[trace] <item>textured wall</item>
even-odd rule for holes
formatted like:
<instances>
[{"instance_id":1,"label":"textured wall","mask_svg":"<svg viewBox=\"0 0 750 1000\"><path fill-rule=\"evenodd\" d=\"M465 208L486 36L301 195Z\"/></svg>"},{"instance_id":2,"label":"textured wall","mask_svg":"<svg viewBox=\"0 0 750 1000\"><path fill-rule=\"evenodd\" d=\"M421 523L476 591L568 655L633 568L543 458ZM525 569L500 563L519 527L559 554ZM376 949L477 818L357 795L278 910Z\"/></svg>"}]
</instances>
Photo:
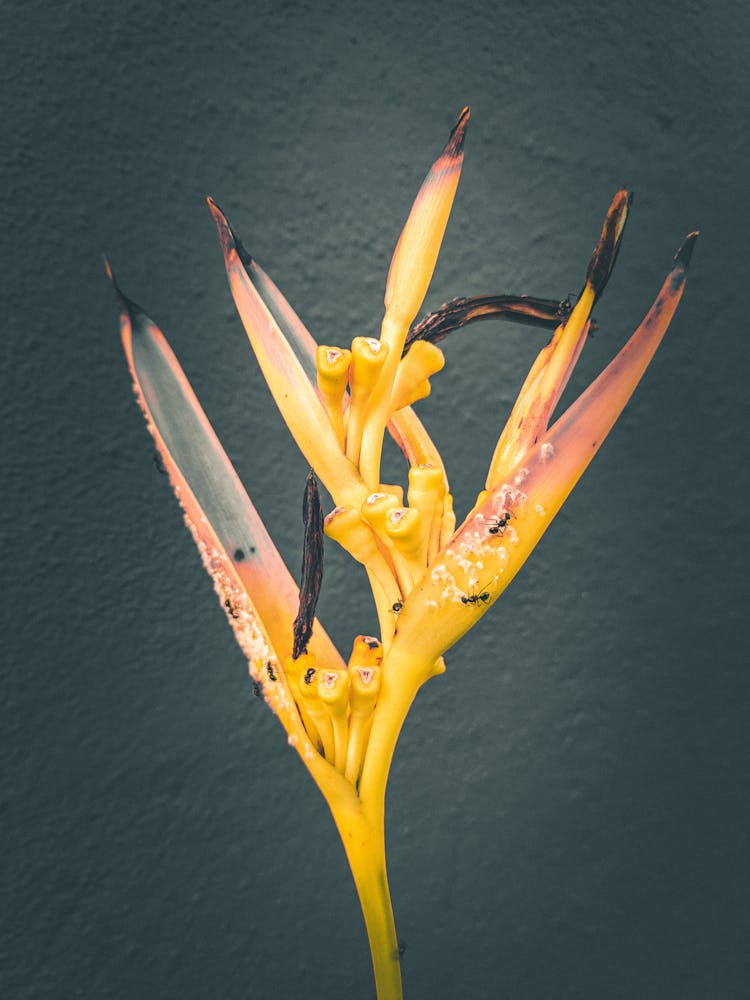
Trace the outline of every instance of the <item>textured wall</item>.
<instances>
[{"instance_id":1,"label":"textured wall","mask_svg":"<svg viewBox=\"0 0 750 1000\"><path fill-rule=\"evenodd\" d=\"M110 254L123 286L163 327L285 557L297 571L304 464L272 408L230 300L205 194L213 194L318 338L333 343L378 330L387 263L414 193L463 103L473 106L464 174L427 307L459 294L512 291L554 296L577 290L612 192L624 182L636 190L633 219L573 388L597 374L645 313L684 234L702 228L686 295L664 344L622 420L509 593L449 657L449 671L420 694L399 744L388 796L389 867L409 1000L586 998L725 999L748 995L747 718L747 320L742 307L747 194L748 12L737 4L664 3L648 14L636 3L348 3L28 3L5 4L2 32L2 233L3 665L2 689L4 894L0 992L7 998L370 998L369 954L353 887L327 809L266 708L252 697L245 670L134 406L100 254ZM460 512L479 489L497 432L543 336L525 328L485 324L447 346L448 365L420 412L444 452ZM374 624L362 576L331 548L320 614L342 648Z\"/></svg>"}]
</instances>

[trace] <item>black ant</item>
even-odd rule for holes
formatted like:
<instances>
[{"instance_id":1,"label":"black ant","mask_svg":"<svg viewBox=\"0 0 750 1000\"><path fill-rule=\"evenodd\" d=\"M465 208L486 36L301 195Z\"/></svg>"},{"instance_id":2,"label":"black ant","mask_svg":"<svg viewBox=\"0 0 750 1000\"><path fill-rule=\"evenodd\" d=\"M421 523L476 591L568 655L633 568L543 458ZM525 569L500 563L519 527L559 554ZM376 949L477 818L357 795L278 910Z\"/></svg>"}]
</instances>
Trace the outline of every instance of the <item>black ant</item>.
<instances>
[{"instance_id":1,"label":"black ant","mask_svg":"<svg viewBox=\"0 0 750 1000\"><path fill-rule=\"evenodd\" d=\"M228 597L224 602L224 606L227 610L229 614L233 619L237 620L240 616L233 606L231 601Z\"/></svg>"},{"instance_id":2,"label":"black ant","mask_svg":"<svg viewBox=\"0 0 750 1000\"><path fill-rule=\"evenodd\" d=\"M506 511L500 517L495 519L495 520L489 528L489 533L502 536L504 533L506 527L511 518L510 512Z\"/></svg>"},{"instance_id":3,"label":"black ant","mask_svg":"<svg viewBox=\"0 0 750 1000\"><path fill-rule=\"evenodd\" d=\"M489 602L491 594L487 591L480 592L482 593L465 595L461 596L461 602L466 605L477 605L480 601L486 604Z\"/></svg>"},{"instance_id":4,"label":"black ant","mask_svg":"<svg viewBox=\"0 0 750 1000\"><path fill-rule=\"evenodd\" d=\"M312 680L316 673L316 669L311 667L307 669L304 678L304 683L308 685L312 684Z\"/></svg>"},{"instance_id":5,"label":"black ant","mask_svg":"<svg viewBox=\"0 0 750 1000\"><path fill-rule=\"evenodd\" d=\"M153 461L156 468L158 472L162 475L168 475L167 469L165 468L161 454L157 449L153 453Z\"/></svg>"},{"instance_id":6,"label":"black ant","mask_svg":"<svg viewBox=\"0 0 750 1000\"><path fill-rule=\"evenodd\" d=\"M396 615L401 611L403 607L403 603L401 600L397 600L392 606L390 610Z\"/></svg>"},{"instance_id":7,"label":"black ant","mask_svg":"<svg viewBox=\"0 0 750 1000\"><path fill-rule=\"evenodd\" d=\"M266 671L269 678L273 683L277 680L276 676L274 672L273 665L271 661L266 662Z\"/></svg>"}]
</instances>

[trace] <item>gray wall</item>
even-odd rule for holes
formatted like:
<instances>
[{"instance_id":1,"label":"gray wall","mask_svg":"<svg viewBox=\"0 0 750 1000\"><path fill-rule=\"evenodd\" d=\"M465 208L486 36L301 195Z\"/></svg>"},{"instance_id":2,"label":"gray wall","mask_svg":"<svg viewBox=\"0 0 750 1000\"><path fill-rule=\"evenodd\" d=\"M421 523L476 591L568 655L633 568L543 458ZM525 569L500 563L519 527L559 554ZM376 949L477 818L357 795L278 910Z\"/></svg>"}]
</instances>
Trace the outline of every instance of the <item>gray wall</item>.
<instances>
[{"instance_id":1,"label":"gray wall","mask_svg":"<svg viewBox=\"0 0 750 1000\"><path fill-rule=\"evenodd\" d=\"M571 396L611 358L647 310L685 233L702 228L685 297L665 342L627 411L554 525L504 598L448 658L448 672L419 695L398 747L388 797L389 865L408 1000L587 998L734 998L748 995L747 726L747 325L746 309L748 14L743 4L663 3L650 12L633 3L349 3L30 3L5 3L2 19L2 214L3 638L2 689L4 893L0 989L5 998L367 998L373 994L366 938L345 859L324 803L265 706L253 698L242 657L227 628L133 401L100 254L110 254L123 286L163 327L281 550L297 572L304 465L270 402L231 302L205 195L213 194L319 340L341 343L378 330L387 263L414 193L463 103L473 106L463 180L426 307L460 294L509 291L558 296L578 289L612 192L627 183L637 196L618 266L597 314L601 330L583 353ZM448 366L420 411L445 455L460 512L472 502L500 427L544 334L486 323L447 345ZM342 649L374 624L363 576L330 547L321 616Z\"/></svg>"}]
</instances>

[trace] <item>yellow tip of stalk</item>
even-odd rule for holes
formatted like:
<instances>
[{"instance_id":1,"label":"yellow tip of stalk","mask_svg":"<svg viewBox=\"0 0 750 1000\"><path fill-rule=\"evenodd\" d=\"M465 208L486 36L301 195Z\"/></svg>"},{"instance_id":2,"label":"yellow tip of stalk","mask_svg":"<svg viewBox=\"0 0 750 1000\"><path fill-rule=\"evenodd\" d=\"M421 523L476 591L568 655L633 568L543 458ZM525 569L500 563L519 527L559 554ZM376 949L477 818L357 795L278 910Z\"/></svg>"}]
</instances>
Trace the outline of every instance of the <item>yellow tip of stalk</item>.
<instances>
[{"instance_id":1,"label":"yellow tip of stalk","mask_svg":"<svg viewBox=\"0 0 750 1000\"><path fill-rule=\"evenodd\" d=\"M430 394L429 378L441 370L445 364L443 352L433 344L426 341L417 341L406 356L401 360L397 369L391 396L391 407L394 412Z\"/></svg>"},{"instance_id":2,"label":"yellow tip of stalk","mask_svg":"<svg viewBox=\"0 0 750 1000\"><path fill-rule=\"evenodd\" d=\"M445 485L442 470L433 466L423 465L410 467L409 474L408 503L410 507L419 511L422 518L425 533L426 563L430 561L440 547L440 534L442 525Z\"/></svg>"},{"instance_id":3,"label":"yellow tip of stalk","mask_svg":"<svg viewBox=\"0 0 750 1000\"><path fill-rule=\"evenodd\" d=\"M317 382L319 391L322 398L332 427L342 448L344 447L345 435L343 406L351 360L351 351L325 345L317 347L316 356Z\"/></svg>"},{"instance_id":4,"label":"yellow tip of stalk","mask_svg":"<svg viewBox=\"0 0 750 1000\"><path fill-rule=\"evenodd\" d=\"M404 337L421 306L434 270L460 176L463 159L463 147L470 109L463 108L442 153L434 163L420 189L395 249L386 285L385 299L386 313L399 335L402 328ZM398 346L400 356L404 338Z\"/></svg>"},{"instance_id":5,"label":"yellow tip of stalk","mask_svg":"<svg viewBox=\"0 0 750 1000\"><path fill-rule=\"evenodd\" d=\"M347 671L342 669L329 669L323 668L318 670L316 675L318 694L321 700L332 715L345 717L348 708L350 679Z\"/></svg>"},{"instance_id":6,"label":"yellow tip of stalk","mask_svg":"<svg viewBox=\"0 0 750 1000\"><path fill-rule=\"evenodd\" d=\"M349 669L350 684L349 695L351 708L353 715L368 716L374 709L380 687L381 677L381 667L350 664Z\"/></svg>"},{"instance_id":7,"label":"yellow tip of stalk","mask_svg":"<svg viewBox=\"0 0 750 1000\"><path fill-rule=\"evenodd\" d=\"M363 430L367 419L368 405L378 383L389 352L388 345L374 338L357 337L352 341L351 362L349 373L350 392L351 396L346 433L346 455L356 465L359 461Z\"/></svg>"},{"instance_id":8,"label":"yellow tip of stalk","mask_svg":"<svg viewBox=\"0 0 750 1000\"><path fill-rule=\"evenodd\" d=\"M381 537L385 538L385 522L387 514L392 510L400 506L398 500L393 494L378 491L370 494L364 500L360 509L361 515L376 531Z\"/></svg>"},{"instance_id":9,"label":"yellow tip of stalk","mask_svg":"<svg viewBox=\"0 0 750 1000\"><path fill-rule=\"evenodd\" d=\"M367 635L357 635L354 640L351 655L349 661L349 666L355 665L360 666L379 666L382 661L384 653L381 642L375 637Z\"/></svg>"},{"instance_id":10,"label":"yellow tip of stalk","mask_svg":"<svg viewBox=\"0 0 750 1000\"><path fill-rule=\"evenodd\" d=\"M386 533L400 551L409 558L413 558L419 554L423 547L425 535L424 519L419 511L413 508L405 507L396 507L389 511L385 519L384 525Z\"/></svg>"}]
</instances>

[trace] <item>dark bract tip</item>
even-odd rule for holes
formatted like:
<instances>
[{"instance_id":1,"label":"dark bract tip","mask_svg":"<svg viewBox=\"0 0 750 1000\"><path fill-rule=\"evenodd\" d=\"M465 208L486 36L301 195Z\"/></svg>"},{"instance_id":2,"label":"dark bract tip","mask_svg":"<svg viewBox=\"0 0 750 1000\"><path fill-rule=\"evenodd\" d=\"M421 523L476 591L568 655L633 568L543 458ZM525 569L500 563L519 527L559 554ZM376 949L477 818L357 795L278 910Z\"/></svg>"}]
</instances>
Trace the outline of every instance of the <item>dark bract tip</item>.
<instances>
[{"instance_id":1,"label":"dark bract tip","mask_svg":"<svg viewBox=\"0 0 750 1000\"><path fill-rule=\"evenodd\" d=\"M687 236L675 256L674 260L676 265L686 269L688 268L697 239L699 235L699 231L694 231Z\"/></svg>"},{"instance_id":2,"label":"dark bract tip","mask_svg":"<svg viewBox=\"0 0 750 1000\"><path fill-rule=\"evenodd\" d=\"M137 318L142 317L148 318L142 308L127 296L123 292L118 283L110 262L107 256L103 254L103 258L105 271L112 285L120 310L128 316L131 322L131 326L135 326Z\"/></svg>"},{"instance_id":3,"label":"dark bract tip","mask_svg":"<svg viewBox=\"0 0 750 1000\"><path fill-rule=\"evenodd\" d=\"M246 269L252 268L254 262L252 256L246 249L232 227L225 213L214 199L208 196L207 201L212 215L216 224L221 244L225 253L235 250L241 262Z\"/></svg>"},{"instance_id":4,"label":"dark bract tip","mask_svg":"<svg viewBox=\"0 0 750 1000\"><path fill-rule=\"evenodd\" d=\"M449 156L456 157L460 155L463 149L467 125L470 115L470 109L467 105L461 111L451 132L445 151Z\"/></svg>"}]
</instances>

